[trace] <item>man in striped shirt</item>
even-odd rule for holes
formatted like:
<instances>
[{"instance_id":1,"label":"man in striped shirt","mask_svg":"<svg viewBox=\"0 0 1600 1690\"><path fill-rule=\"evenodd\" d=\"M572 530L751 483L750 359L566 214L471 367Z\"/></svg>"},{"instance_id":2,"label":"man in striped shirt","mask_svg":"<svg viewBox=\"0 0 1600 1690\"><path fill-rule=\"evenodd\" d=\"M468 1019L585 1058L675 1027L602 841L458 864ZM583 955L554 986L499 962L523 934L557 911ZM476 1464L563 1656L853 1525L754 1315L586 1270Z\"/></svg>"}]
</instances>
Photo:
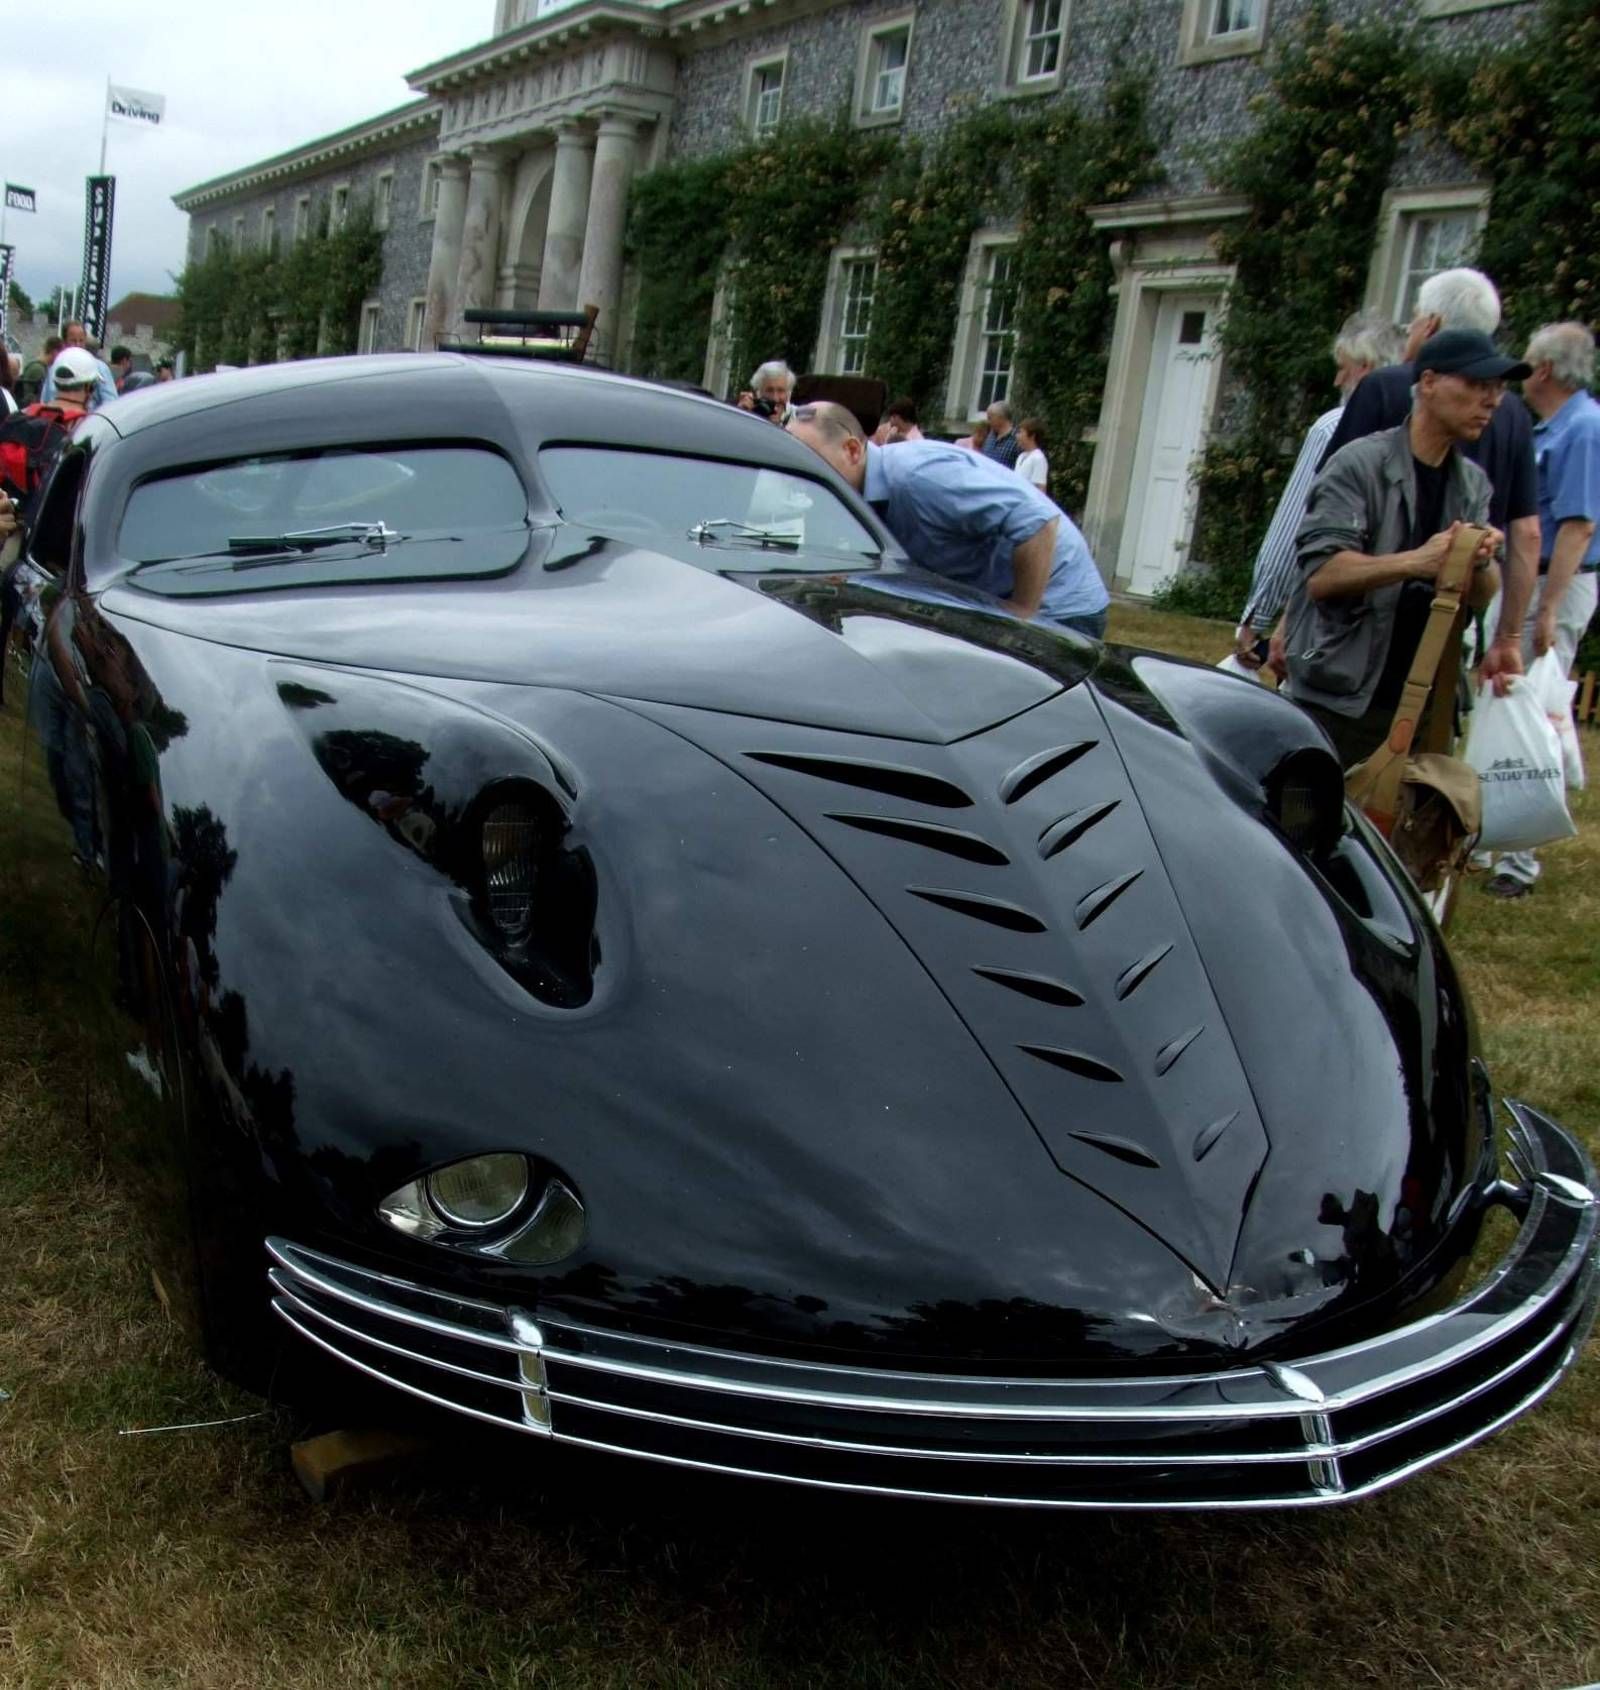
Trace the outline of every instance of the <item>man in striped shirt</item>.
<instances>
[{"instance_id":1,"label":"man in striped shirt","mask_svg":"<svg viewBox=\"0 0 1600 1690\"><path fill-rule=\"evenodd\" d=\"M1325 449L1335 432L1344 404L1359 383L1371 370L1400 362L1405 346L1405 333L1381 312L1359 312L1347 318L1333 344L1332 353L1336 366L1334 384L1341 395L1339 404L1319 416L1311 425L1255 559L1251 591L1236 631L1236 653L1241 663L1254 670L1267 660L1281 677L1285 672L1281 633L1271 641L1271 651L1263 650L1263 642L1274 630L1300 576L1294 539L1306 510L1306 502Z\"/></svg>"}]
</instances>

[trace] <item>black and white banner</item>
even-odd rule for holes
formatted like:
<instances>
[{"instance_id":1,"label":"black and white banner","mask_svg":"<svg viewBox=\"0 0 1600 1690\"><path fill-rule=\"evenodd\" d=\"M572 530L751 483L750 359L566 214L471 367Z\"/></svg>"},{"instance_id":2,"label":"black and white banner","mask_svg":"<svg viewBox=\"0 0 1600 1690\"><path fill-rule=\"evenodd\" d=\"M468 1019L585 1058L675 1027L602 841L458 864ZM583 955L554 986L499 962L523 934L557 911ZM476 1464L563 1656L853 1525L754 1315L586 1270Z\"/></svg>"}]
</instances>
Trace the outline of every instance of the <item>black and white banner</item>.
<instances>
[{"instance_id":1,"label":"black and white banner","mask_svg":"<svg viewBox=\"0 0 1600 1690\"><path fill-rule=\"evenodd\" d=\"M9 245L0 245L0 347L3 347L6 330L14 259L14 247Z\"/></svg>"},{"instance_id":2,"label":"black and white banner","mask_svg":"<svg viewBox=\"0 0 1600 1690\"><path fill-rule=\"evenodd\" d=\"M164 117L165 100L163 95L108 84L107 95L107 117L134 122L150 127L159 127Z\"/></svg>"},{"instance_id":3,"label":"black and white banner","mask_svg":"<svg viewBox=\"0 0 1600 1690\"><path fill-rule=\"evenodd\" d=\"M106 327L115 179L111 176L91 176L86 179L86 213L83 268L78 313L89 339L96 341L103 339Z\"/></svg>"},{"instance_id":4,"label":"black and white banner","mask_svg":"<svg viewBox=\"0 0 1600 1690\"><path fill-rule=\"evenodd\" d=\"M4 189L4 204L6 209L32 213L36 213L36 193L32 188L6 183Z\"/></svg>"}]
</instances>

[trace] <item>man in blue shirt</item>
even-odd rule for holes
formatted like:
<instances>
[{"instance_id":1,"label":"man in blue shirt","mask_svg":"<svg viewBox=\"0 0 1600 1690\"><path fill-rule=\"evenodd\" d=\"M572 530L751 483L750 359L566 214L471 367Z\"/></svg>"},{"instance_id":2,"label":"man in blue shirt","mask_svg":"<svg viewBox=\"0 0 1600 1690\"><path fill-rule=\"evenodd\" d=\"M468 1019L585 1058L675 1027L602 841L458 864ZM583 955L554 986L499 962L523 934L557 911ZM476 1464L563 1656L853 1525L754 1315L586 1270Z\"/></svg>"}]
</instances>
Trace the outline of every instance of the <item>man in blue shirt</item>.
<instances>
[{"instance_id":1,"label":"man in blue shirt","mask_svg":"<svg viewBox=\"0 0 1600 1690\"><path fill-rule=\"evenodd\" d=\"M835 403L820 402L796 408L788 430L815 451L870 503L913 560L928 570L989 592L1020 617L1045 619L1098 639L1104 635L1108 593L1080 531L1048 497L1009 469L959 447L928 441L906 441L884 449L870 445L853 413Z\"/></svg>"},{"instance_id":2,"label":"man in blue shirt","mask_svg":"<svg viewBox=\"0 0 1600 1690\"><path fill-rule=\"evenodd\" d=\"M1554 648L1564 675L1570 673L1578 644L1596 608L1600 545L1600 406L1588 390L1594 377L1595 339L1583 323L1567 322L1541 326L1529 340L1525 361L1533 372L1523 380L1523 395L1537 419L1532 438L1538 471L1539 584L1522 630L1523 658L1528 662ZM1532 851L1499 856L1484 891L1501 898L1517 898L1531 891L1540 869Z\"/></svg>"}]
</instances>

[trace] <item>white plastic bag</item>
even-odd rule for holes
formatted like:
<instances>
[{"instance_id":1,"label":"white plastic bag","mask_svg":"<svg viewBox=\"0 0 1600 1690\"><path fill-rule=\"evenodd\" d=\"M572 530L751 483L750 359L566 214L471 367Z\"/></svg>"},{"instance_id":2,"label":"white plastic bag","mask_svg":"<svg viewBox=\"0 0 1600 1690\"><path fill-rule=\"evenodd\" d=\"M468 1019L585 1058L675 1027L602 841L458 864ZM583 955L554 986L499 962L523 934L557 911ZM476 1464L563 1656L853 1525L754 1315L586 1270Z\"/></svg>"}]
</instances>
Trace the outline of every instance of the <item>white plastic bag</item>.
<instances>
[{"instance_id":1,"label":"white plastic bag","mask_svg":"<svg viewBox=\"0 0 1600 1690\"><path fill-rule=\"evenodd\" d=\"M1536 660L1527 671L1527 680L1541 699L1557 735L1562 753L1565 781L1568 789L1583 790L1585 777L1580 743L1572 712L1572 701L1578 685L1563 674L1558 655L1552 647Z\"/></svg>"},{"instance_id":2,"label":"white plastic bag","mask_svg":"<svg viewBox=\"0 0 1600 1690\"><path fill-rule=\"evenodd\" d=\"M1525 850L1575 835L1576 830L1566 805L1562 754L1559 741L1531 676L1513 678L1510 691L1502 697L1488 687L1479 689L1463 756L1479 775L1483 817L1479 849L1497 851Z\"/></svg>"}]
</instances>

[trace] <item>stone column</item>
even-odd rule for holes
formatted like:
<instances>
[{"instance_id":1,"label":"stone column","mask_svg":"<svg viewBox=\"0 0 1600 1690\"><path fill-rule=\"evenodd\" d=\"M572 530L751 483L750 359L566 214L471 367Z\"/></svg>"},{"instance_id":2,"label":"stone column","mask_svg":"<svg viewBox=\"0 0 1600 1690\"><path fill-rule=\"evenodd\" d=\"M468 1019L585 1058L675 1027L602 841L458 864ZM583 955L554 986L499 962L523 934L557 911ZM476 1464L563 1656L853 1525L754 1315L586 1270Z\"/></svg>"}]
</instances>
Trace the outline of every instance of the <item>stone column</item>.
<instances>
[{"instance_id":1,"label":"stone column","mask_svg":"<svg viewBox=\"0 0 1600 1690\"><path fill-rule=\"evenodd\" d=\"M449 332L454 322L456 285L467 197L467 161L462 155L446 153L439 158L439 181L428 280L422 350L433 351L438 336Z\"/></svg>"},{"instance_id":2,"label":"stone column","mask_svg":"<svg viewBox=\"0 0 1600 1690\"><path fill-rule=\"evenodd\" d=\"M468 308L494 306L499 257L499 242L504 178L510 161L507 156L483 145L469 148L470 174L456 285L455 314L458 323Z\"/></svg>"},{"instance_id":3,"label":"stone column","mask_svg":"<svg viewBox=\"0 0 1600 1690\"><path fill-rule=\"evenodd\" d=\"M581 308L594 303L599 309L594 341L594 357L607 363L618 344L624 236L629 187L636 161L639 123L631 118L607 113L598 126L593 177L579 282L577 303Z\"/></svg>"},{"instance_id":4,"label":"stone column","mask_svg":"<svg viewBox=\"0 0 1600 1690\"><path fill-rule=\"evenodd\" d=\"M588 217L594 141L590 132L577 124L563 124L556 130L556 157L546 238L543 252L538 309L571 311L578 303L579 280Z\"/></svg>"}]
</instances>

